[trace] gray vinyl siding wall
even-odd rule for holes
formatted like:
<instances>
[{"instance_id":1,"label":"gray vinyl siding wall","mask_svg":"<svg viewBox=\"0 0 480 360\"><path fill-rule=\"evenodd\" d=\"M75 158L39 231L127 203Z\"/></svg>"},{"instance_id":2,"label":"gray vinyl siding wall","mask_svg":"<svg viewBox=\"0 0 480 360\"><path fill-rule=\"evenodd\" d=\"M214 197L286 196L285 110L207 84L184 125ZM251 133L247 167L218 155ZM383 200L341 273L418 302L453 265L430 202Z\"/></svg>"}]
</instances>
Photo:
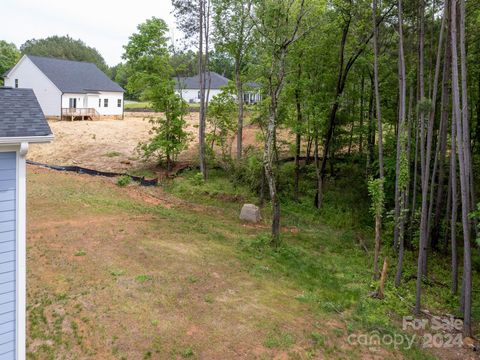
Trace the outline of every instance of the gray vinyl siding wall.
<instances>
[{"instance_id":1,"label":"gray vinyl siding wall","mask_svg":"<svg viewBox=\"0 0 480 360\"><path fill-rule=\"evenodd\" d=\"M16 156L16 152L0 152L0 360L15 359L15 343L16 323L15 319L16 307L16 275L15 271L16 267L16 187L17 181Z\"/></svg>"}]
</instances>

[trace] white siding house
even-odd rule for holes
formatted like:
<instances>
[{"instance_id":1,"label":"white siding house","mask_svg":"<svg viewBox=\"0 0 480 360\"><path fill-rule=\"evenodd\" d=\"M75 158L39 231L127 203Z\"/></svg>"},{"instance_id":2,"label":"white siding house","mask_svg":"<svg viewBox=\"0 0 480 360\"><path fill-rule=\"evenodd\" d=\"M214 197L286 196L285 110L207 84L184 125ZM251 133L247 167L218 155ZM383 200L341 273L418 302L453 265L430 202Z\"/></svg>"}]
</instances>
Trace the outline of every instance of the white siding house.
<instances>
[{"instance_id":1,"label":"white siding house","mask_svg":"<svg viewBox=\"0 0 480 360\"><path fill-rule=\"evenodd\" d=\"M181 88L177 89L177 94L181 96L187 103L199 103L200 101L200 90L198 89L179 89ZM208 95L208 101L210 102L213 98L221 93L221 89L210 89L210 91ZM207 91L205 93L207 97Z\"/></svg>"},{"instance_id":2,"label":"white siding house","mask_svg":"<svg viewBox=\"0 0 480 360\"><path fill-rule=\"evenodd\" d=\"M200 79L199 75L191 77L183 77L179 79L176 79L176 92L188 103L200 103ZM208 101L211 101L215 96L219 95L228 84L230 80L227 78L215 72L210 72L206 74L207 81L205 92ZM244 102L248 104L255 104L261 100L261 95L259 90L260 86L254 82L245 84L247 89L244 94Z\"/></svg>"},{"instance_id":3,"label":"white siding house","mask_svg":"<svg viewBox=\"0 0 480 360\"><path fill-rule=\"evenodd\" d=\"M0 360L26 359L26 209L26 162L25 157L30 143L43 143L52 141L53 135L32 90L28 89L15 89L2 87L0 91Z\"/></svg>"},{"instance_id":4,"label":"white siding house","mask_svg":"<svg viewBox=\"0 0 480 360\"><path fill-rule=\"evenodd\" d=\"M124 90L117 84L108 78L95 64L91 63L41 57L29 55L25 55L13 68L4 75L5 85L14 88L28 88L33 90L46 117L89 118L99 118L104 117L123 118L124 106Z\"/></svg>"}]
</instances>

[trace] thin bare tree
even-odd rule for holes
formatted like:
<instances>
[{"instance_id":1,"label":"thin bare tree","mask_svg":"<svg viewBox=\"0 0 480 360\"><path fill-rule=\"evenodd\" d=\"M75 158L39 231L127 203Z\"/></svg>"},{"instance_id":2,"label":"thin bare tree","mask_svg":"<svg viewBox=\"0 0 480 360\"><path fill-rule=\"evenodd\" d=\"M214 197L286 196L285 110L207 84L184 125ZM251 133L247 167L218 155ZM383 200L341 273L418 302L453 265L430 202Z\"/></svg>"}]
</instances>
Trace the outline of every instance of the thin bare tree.
<instances>
[{"instance_id":1,"label":"thin bare tree","mask_svg":"<svg viewBox=\"0 0 480 360\"><path fill-rule=\"evenodd\" d=\"M421 206L420 239L417 274L415 311L418 315L420 311L421 301L421 293L423 277L426 275L428 236L428 201L431 167L431 158L433 137L435 118L436 101L441 63L443 44L445 17L445 10L439 36L433 87L431 105L430 110L425 112L428 116L428 126L426 140L421 134L421 152L423 152L422 161L421 193L422 197ZM421 0L420 19L421 23L420 27L423 28L424 7L425 5L423 0ZM421 128L421 133L424 132L424 125L423 123L425 118L423 109L422 108L420 124ZM420 49L420 57L421 61L420 68L423 68L423 49ZM423 44L423 34L421 29L421 37L420 44ZM426 101L422 98L422 106L427 106ZM424 89L421 89L421 96L423 95ZM421 84L424 81L420 79ZM423 77L423 71L421 73Z\"/></svg>"},{"instance_id":2,"label":"thin bare tree","mask_svg":"<svg viewBox=\"0 0 480 360\"><path fill-rule=\"evenodd\" d=\"M383 192L384 171L383 148L383 131L381 107L379 86L378 53L378 45L379 27L377 21L377 0L373 0L372 14L373 32L374 67L374 78L373 76L374 85L376 109L378 140L378 153L379 171L381 191ZM378 280L379 273L378 262L381 243L381 218L382 214L378 212L376 215L375 240L374 267L374 278Z\"/></svg>"},{"instance_id":3,"label":"thin bare tree","mask_svg":"<svg viewBox=\"0 0 480 360\"><path fill-rule=\"evenodd\" d=\"M406 73L404 48L403 25L403 11L402 0L398 0L398 22L399 44L399 57L398 61L399 65L399 117L397 135L397 152L396 165L395 204L395 246L399 244L399 252L396 277L395 278L395 284L398 288L400 284L402 271L404 252L404 227L403 212L405 205L405 189L408 185L408 181L402 181L403 177L401 176L402 166L402 161L406 155L406 142L404 138L406 117Z\"/></svg>"},{"instance_id":4,"label":"thin bare tree","mask_svg":"<svg viewBox=\"0 0 480 360\"><path fill-rule=\"evenodd\" d=\"M461 305L464 317L463 332L464 336L471 337L472 333L471 326L471 288L472 284L471 273L471 264L470 225L469 214L471 207L471 201L469 189L470 185L470 174L469 153L470 149L469 136L468 109L466 89L466 61L464 49L465 34L464 30L465 24L465 8L464 0L459 1L460 14L459 18L460 32L459 43L460 41L461 55L460 62L461 66L462 98L460 96L460 78L458 70L457 13L457 1L451 1L451 35L452 57L452 99L454 114L456 125L456 138L459 170L460 184L461 214L464 243L462 289L462 296Z\"/></svg>"},{"instance_id":5,"label":"thin bare tree","mask_svg":"<svg viewBox=\"0 0 480 360\"><path fill-rule=\"evenodd\" d=\"M257 23L254 25L262 37L265 44L271 52L271 59L267 77L268 81L268 89L270 98L269 113L265 138L265 145L263 159L263 163L266 181L268 185L272 207L272 237L271 242L272 246L277 247L280 245L280 220L281 212L274 166L274 162L276 158L276 137L278 118L279 99L284 88L286 73L286 62L290 47L306 34L309 30L301 31L301 26L307 12L306 1L302 0L299 2L297 10L293 8L293 1L289 0L281 0L278 2L264 2L257 7L257 12L264 15L270 10L275 14L275 19L263 17L261 24Z\"/></svg>"}]
</instances>

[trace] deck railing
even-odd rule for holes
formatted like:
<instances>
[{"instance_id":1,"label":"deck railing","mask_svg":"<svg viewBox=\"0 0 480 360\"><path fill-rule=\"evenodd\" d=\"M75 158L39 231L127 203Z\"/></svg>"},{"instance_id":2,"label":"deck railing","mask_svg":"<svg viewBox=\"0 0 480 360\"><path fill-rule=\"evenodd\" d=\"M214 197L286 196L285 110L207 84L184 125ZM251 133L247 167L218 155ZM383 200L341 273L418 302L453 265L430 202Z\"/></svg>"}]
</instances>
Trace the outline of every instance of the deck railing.
<instances>
[{"instance_id":1,"label":"deck railing","mask_svg":"<svg viewBox=\"0 0 480 360\"><path fill-rule=\"evenodd\" d=\"M89 118L92 120L98 119L99 115L99 114L97 110L93 108L62 108L62 119L65 118L69 118L70 120L74 120L80 118L83 120Z\"/></svg>"}]
</instances>

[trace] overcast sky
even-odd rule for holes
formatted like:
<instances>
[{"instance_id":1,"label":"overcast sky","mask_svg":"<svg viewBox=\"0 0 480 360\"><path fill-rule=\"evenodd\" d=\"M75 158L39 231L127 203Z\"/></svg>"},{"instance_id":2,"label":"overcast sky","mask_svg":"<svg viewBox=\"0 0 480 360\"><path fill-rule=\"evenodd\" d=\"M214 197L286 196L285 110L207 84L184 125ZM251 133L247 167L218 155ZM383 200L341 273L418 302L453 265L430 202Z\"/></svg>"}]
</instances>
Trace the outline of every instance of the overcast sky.
<instances>
[{"instance_id":1,"label":"overcast sky","mask_svg":"<svg viewBox=\"0 0 480 360\"><path fill-rule=\"evenodd\" d=\"M75 39L81 39L88 45L96 48L105 59L108 65L114 65L120 62L124 46L128 41L128 37L135 31L138 24L154 16L164 19L172 30L174 26L174 18L171 13L172 9L171 0L135 0L131 1L119 0L19 0L1 0L0 40L6 40L19 46L27 40L34 38L38 39L53 35L68 35Z\"/></svg>"}]
</instances>

